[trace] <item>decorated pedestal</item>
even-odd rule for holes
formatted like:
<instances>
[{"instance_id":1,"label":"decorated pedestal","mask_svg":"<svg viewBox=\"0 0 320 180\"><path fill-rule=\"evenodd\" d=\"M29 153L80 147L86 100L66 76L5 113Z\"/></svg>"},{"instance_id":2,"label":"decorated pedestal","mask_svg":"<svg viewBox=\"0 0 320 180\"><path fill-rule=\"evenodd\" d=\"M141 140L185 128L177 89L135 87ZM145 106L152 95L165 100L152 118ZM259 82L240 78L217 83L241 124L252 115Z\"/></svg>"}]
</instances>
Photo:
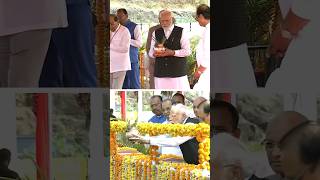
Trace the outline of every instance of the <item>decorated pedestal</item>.
<instances>
[{"instance_id":1,"label":"decorated pedestal","mask_svg":"<svg viewBox=\"0 0 320 180\"><path fill-rule=\"evenodd\" d=\"M182 157L173 155L163 155L159 156L157 146L150 146L149 151L149 155L145 155L132 148L125 147L119 148L116 141L116 132L125 132L127 125L124 121L120 122L111 122L111 134L110 141L112 158L111 159L111 175L110 179L115 180L123 179L124 180L187 180L210 179L210 167L209 163L210 157L210 141L209 139L210 129L209 125L201 123L192 125L170 124L139 123L137 126L139 132L144 135L156 136L164 134L167 134L173 137L178 136L190 136L195 137L199 143L199 164L197 165L189 164L185 163Z\"/></svg>"}]
</instances>

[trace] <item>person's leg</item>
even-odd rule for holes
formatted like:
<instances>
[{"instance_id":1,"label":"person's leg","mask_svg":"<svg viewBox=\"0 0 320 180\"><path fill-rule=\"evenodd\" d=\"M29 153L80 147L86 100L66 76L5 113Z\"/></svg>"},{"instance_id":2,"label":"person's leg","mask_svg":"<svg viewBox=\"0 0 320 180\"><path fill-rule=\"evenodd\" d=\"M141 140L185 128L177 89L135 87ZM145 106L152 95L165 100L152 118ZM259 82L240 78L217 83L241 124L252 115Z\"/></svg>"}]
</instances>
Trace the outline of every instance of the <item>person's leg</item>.
<instances>
[{"instance_id":1,"label":"person's leg","mask_svg":"<svg viewBox=\"0 0 320 180\"><path fill-rule=\"evenodd\" d=\"M154 89L155 88L154 77L154 69L155 59L151 58L149 58L149 79L150 89Z\"/></svg>"},{"instance_id":2,"label":"person's leg","mask_svg":"<svg viewBox=\"0 0 320 180\"><path fill-rule=\"evenodd\" d=\"M10 39L10 50L11 48L10 60L8 78L8 87L38 87L38 84L41 72L48 48L52 31L48 29L45 30L37 30L20 33L13 35Z\"/></svg>"},{"instance_id":3,"label":"person's leg","mask_svg":"<svg viewBox=\"0 0 320 180\"><path fill-rule=\"evenodd\" d=\"M126 71L122 71L118 72L112 73L112 88L115 89L121 89L123 87L123 83L126 75Z\"/></svg>"},{"instance_id":4,"label":"person's leg","mask_svg":"<svg viewBox=\"0 0 320 180\"><path fill-rule=\"evenodd\" d=\"M130 86L131 82L129 81L131 80L130 76L132 76L132 63L131 66L131 70L127 71L126 72L125 79L124 80L122 89L131 89Z\"/></svg>"},{"instance_id":5,"label":"person's leg","mask_svg":"<svg viewBox=\"0 0 320 180\"><path fill-rule=\"evenodd\" d=\"M55 39L58 45L59 52L62 51L63 63L63 76L64 86L69 87L97 87L97 74L94 53L94 39L92 19L91 11L89 3L80 3L82 4L69 5L67 6L68 12L68 21L69 25L68 28L60 30L59 35Z\"/></svg>"},{"instance_id":6,"label":"person's leg","mask_svg":"<svg viewBox=\"0 0 320 180\"><path fill-rule=\"evenodd\" d=\"M131 85L130 83L130 88L133 89L139 89L141 88L140 77L140 67L138 61L137 63L133 63L132 65L132 69L133 68L131 73L133 74L130 77L131 80L130 81Z\"/></svg>"},{"instance_id":7,"label":"person's leg","mask_svg":"<svg viewBox=\"0 0 320 180\"><path fill-rule=\"evenodd\" d=\"M63 86L62 77L62 68L63 70L62 63L62 59L59 54L58 50L55 43L54 43L53 39L56 33L55 30L53 30L49 47L44 64L42 70L42 71L39 82L39 87L61 87Z\"/></svg>"},{"instance_id":8,"label":"person's leg","mask_svg":"<svg viewBox=\"0 0 320 180\"><path fill-rule=\"evenodd\" d=\"M0 87L7 87L8 85L8 71L9 67L10 51L9 40L10 36L1 36L0 39Z\"/></svg>"}]
</instances>

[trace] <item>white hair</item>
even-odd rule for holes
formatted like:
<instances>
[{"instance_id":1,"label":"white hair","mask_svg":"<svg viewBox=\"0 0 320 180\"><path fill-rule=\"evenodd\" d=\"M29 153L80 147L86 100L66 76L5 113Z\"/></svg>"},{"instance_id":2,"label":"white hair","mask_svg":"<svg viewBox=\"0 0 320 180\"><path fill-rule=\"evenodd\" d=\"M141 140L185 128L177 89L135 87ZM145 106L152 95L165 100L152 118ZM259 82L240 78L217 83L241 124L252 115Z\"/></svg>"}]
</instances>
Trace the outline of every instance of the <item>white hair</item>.
<instances>
[{"instance_id":1,"label":"white hair","mask_svg":"<svg viewBox=\"0 0 320 180\"><path fill-rule=\"evenodd\" d=\"M179 103L177 104L176 104L172 106L172 110L176 110L178 112L182 113L187 116L188 116L188 111L185 105L184 105L180 103Z\"/></svg>"}]
</instances>

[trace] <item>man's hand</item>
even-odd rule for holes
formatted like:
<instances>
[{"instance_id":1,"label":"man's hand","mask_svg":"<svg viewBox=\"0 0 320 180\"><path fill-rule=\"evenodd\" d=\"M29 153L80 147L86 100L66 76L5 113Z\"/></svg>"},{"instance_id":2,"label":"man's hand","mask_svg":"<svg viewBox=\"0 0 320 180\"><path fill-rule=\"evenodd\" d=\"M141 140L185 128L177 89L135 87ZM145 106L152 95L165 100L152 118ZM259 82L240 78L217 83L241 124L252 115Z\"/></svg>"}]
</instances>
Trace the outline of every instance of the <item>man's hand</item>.
<instances>
[{"instance_id":1,"label":"man's hand","mask_svg":"<svg viewBox=\"0 0 320 180\"><path fill-rule=\"evenodd\" d=\"M136 142L142 144L150 144L150 141L142 136L134 134L132 134L132 136L128 139L131 141Z\"/></svg>"},{"instance_id":2,"label":"man's hand","mask_svg":"<svg viewBox=\"0 0 320 180\"><path fill-rule=\"evenodd\" d=\"M278 27L273 34L271 40L271 44L269 48L269 55L271 56L275 56L277 58L282 58L284 57L288 47L291 41L291 39L286 38L282 36L280 27L279 29Z\"/></svg>"},{"instance_id":3,"label":"man's hand","mask_svg":"<svg viewBox=\"0 0 320 180\"><path fill-rule=\"evenodd\" d=\"M197 69L194 75L194 79L199 79L201 75L206 69L206 68L200 65Z\"/></svg>"},{"instance_id":4,"label":"man's hand","mask_svg":"<svg viewBox=\"0 0 320 180\"><path fill-rule=\"evenodd\" d=\"M174 56L175 55L175 51L170 49L167 49L166 47L165 51L155 51L153 55L155 57L163 57Z\"/></svg>"}]
</instances>

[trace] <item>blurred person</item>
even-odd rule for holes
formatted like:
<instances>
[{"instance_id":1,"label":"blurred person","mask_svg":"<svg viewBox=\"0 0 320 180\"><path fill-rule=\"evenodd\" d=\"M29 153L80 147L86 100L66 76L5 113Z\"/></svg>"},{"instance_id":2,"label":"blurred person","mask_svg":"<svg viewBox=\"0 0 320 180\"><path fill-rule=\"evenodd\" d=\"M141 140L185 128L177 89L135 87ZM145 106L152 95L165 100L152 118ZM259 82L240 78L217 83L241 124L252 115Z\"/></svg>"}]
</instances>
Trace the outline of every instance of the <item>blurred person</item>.
<instances>
[{"instance_id":1,"label":"blurred person","mask_svg":"<svg viewBox=\"0 0 320 180\"><path fill-rule=\"evenodd\" d=\"M134 135L138 142L143 143L150 144L150 145L174 147L179 146L184 158L185 162L191 164L199 164L198 157L198 153L199 143L196 139L195 137L183 136L185 137L157 137L159 136L153 137L145 137L137 135ZM187 109L184 105L180 104L177 104L172 106L169 118L170 123L175 124L189 124L187 123L198 124L199 120L192 118L188 117Z\"/></svg>"},{"instance_id":2,"label":"blurred person","mask_svg":"<svg viewBox=\"0 0 320 180\"><path fill-rule=\"evenodd\" d=\"M97 74L94 50L94 34L91 9L90 0L66 0L67 8L67 14L69 26L66 28L61 28L53 30L49 47L45 62L43 66L39 84L40 87L97 87Z\"/></svg>"},{"instance_id":3,"label":"blurred person","mask_svg":"<svg viewBox=\"0 0 320 180\"><path fill-rule=\"evenodd\" d=\"M126 74L123 86L123 89L140 89L141 87L140 80L140 76L139 55L139 48L142 47L142 35L141 31L140 26L133 22L128 18L128 13L126 9L122 8L121 8L117 10L117 16L120 22L123 26L127 27L129 31L131 36L130 45L130 54L131 70L127 71Z\"/></svg>"},{"instance_id":4,"label":"blurred person","mask_svg":"<svg viewBox=\"0 0 320 180\"><path fill-rule=\"evenodd\" d=\"M319 180L320 178L320 131L320 124L311 121L307 122L300 124L293 129L286 133L280 141L280 145L282 165L283 172L287 180Z\"/></svg>"},{"instance_id":5,"label":"blurred person","mask_svg":"<svg viewBox=\"0 0 320 180\"><path fill-rule=\"evenodd\" d=\"M112 14L109 16L110 30L110 72L111 88L114 89L122 89L124 81L126 74L127 71L131 69L129 53L130 43L130 33L128 29L119 23L118 17Z\"/></svg>"},{"instance_id":6,"label":"blurred person","mask_svg":"<svg viewBox=\"0 0 320 180\"><path fill-rule=\"evenodd\" d=\"M301 114L293 111L285 111L276 116L274 119L272 119L268 125L266 132L266 137L263 143L264 143L269 163L272 169L275 173L276 174L265 178L267 180L280 180L285 179L281 160L281 154L279 145L280 141L286 133L290 132L290 131L298 126L307 122L309 122L307 118Z\"/></svg>"},{"instance_id":7,"label":"blurred person","mask_svg":"<svg viewBox=\"0 0 320 180\"><path fill-rule=\"evenodd\" d=\"M0 87L38 87L41 72L49 46L51 34L54 28L68 27L67 13L65 0L32 0L28 1L12 0L7 1L0 1L0 15L1 19L0 24Z\"/></svg>"},{"instance_id":8,"label":"blurred person","mask_svg":"<svg viewBox=\"0 0 320 180\"><path fill-rule=\"evenodd\" d=\"M150 85L150 89L154 89L155 88L154 81L154 70L155 58L153 58L148 55L149 63L149 77ZM150 50L150 47L152 38L152 34L156 29L161 28L160 22L160 18L159 20L159 24L156 25L149 28L148 33L146 45L146 53L148 54ZM164 10L161 10L159 13L159 17L160 17L160 13Z\"/></svg>"},{"instance_id":9,"label":"blurred person","mask_svg":"<svg viewBox=\"0 0 320 180\"><path fill-rule=\"evenodd\" d=\"M164 101L163 99L162 105L163 115L166 116L166 117L168 121L169 117L172 105L172 100L170 99L165 99Z\"/></svg>"},{"instance_id":10,"label":"blurred person","mask_svg":"<svg viewBox=\"0 0 320 180\"><path fill-rule=\"evenodd\" d=\"M185 105L185 96L179 92L175 93L172 97L172 104L180 104L178 103Z\"/></svg>"},{"instance_id":11,"label":"blurred person","mask_svg":"<svg viewBox=\"0 0 320 180\"><path fill-rule=\"evenodd\" d=\"M159 16L161 27L157 29L152 33L152 37L149 54L150 58L155 58L154 75L155 89L181 89L186 90L190 89L190 87L187 75L187 64L186 57L191 54L190 43L188 38L184 29L173 24L173 15L171 11L167 10L163 10Z\"/></svg>"},{"instance_id":12,"label":"blurred person","mask_svg":"<svg viewBox=\"0 0 320 180\"><path fill-rule=\"evenodd\" d=\"M11 160L11 153L8 149L2 148L4 149L0 149L0 179L3 178L10 178L18 180L20 180L20 179L19 175L15 172L9 169L9 165Z\"/></svg>"},{"instance_id":13,"label":"blurred person","mask_svg":"<svg viewBox=\"0 0 320 180\"><path fill-rule=\"evenodd\" d=\"M279 4L282 11L283 20L280 24L279 28L273 33L269 49L269 54L278 58L283 58L280 68L279 68L272 73L266 85L267 88L281 89L286 89L290 90L295 89L315 88L320 89L319 85L313 81L309 80L320 75L318 69L320 65L319 61L317 60L318 54L318 49L317 45L320 40L318 33L320 29L320 22L318 19L320 16L320 12L318 8L320 4L319 0L280 0ZM304 73L296 73L302 71Z\"/></svg>"},{"instance_id":14,"label":"blurred person","mask_svg":"<svg viewBox=\"0 0 320 180\"><path fill-rule=\"evenodd\" d=\"M213 152L212 160L210 161L213 167L211 171L212 179L215 180L245 180L249 178L253 173L252 168L253 170L254 163L253 158L250 153L246 148L240 141L240 140L236 138L230 134L226 133L220 133L213 136L212 141L216 144L212 148L211 152Z\"/></svg>"},{"instance_id":15,"label":"blurred person","mask_svg":"<svg viewBox=\"0 0 320 180\"><path fill-rule=\"evenodd\" d=\"M210 117L210 113L211 109L210 108L210 104L206 104L204 107L204 112L206 115L206 117L204 121L206 121L204 122L211 125Z\"/></svg>"},{"instance_id":16,"label":"blurred person","mask_svg":"<svg viewBox=\"0 0 320 180\"><path fill-rule=\"evenodd\" d=\"M201 96L196 98L192 101L193 105L193 110L194 114L198 119L199 117L198 113L199 109L199 105L203 102L208 100L207 99L203 97L202 98Z\"/></svg>"},{"instance_id":17,"label":"blurred person","mask_svg":"<svg viewBox=\"0 0 320 180\"><path fill-rule=\"evenodd\" d=\"M240 138L240 129L238 128L239 120L239 113L235 107L230 103L224 101L218 100L213 100L212 104L213 120L213 130L215 134L216 134L224 132L229 134L237 138Z\"/></svg>"},{"instance_id":18,"label":"blurred person","mask_svg":"<svg viewBox=\"0 0 320 180\"><path fill-rule=\"evenodd\" d=\"M201 121L205 121L205 120L207 116L207 113L206 115L204 108L206 107L204 106L210 105L208 101L207 100L202 102L198 105L198 117Z\"/></svg>"},{"instance_id":19,"label":"blurred person","mask_svg":"<svg viewBox=\"0 0 320 180\"><path fill-rule=\"evenodd\" d=\"M166 117L163 113L162 104L162 97L159 95L155 95L150 98L150 106L153 113L156 114L147 122L156 123L162 123L166 122L167 118Z\"/></svg>"},{"instance_id":20,"label":"blurred person","mask_svg":"<svg viewBox=\"0 0 320 180\"><path fill-rule=\"evenodd\" d=\"M256 88L257 86L255 79L255 76L248 51L247 41L248 37L248 19L247 0L239 0L235 2L234 0L224 0L222 1L215 1L213 14L214 20L213 37L214 35L213 45L209 47L213 51L211 64L213 68L211 71L212 82L210 85L211 88L228 88L232 89L236 88L237 90L241 89Z\"/></svg>"},{"instance_id":21,"label":"blurred person","mask_svg":"<svg viewBox=\"0 0 320 180\"><path fill-rule=\"evenodd\" d=\"M208 5L202 4L197 7L196 14L196 19L198 22L200 26L205 28L201 35L201 38L197 46L196 51L197 69L195 73L194 78L198 80L196 84L194 85L193 89L201 90L205 89L209 90L210 88L210 8Z\"/></svg>"}]
</instances>

